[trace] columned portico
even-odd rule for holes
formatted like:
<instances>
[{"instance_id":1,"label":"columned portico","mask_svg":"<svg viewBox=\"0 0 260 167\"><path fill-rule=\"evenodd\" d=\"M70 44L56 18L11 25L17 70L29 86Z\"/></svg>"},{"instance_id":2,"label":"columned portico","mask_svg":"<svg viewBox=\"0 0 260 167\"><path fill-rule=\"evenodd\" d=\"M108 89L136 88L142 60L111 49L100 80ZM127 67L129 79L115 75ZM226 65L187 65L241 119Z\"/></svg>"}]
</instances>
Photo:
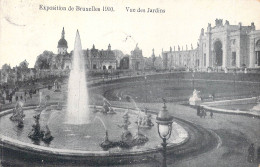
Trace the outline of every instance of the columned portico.
<instances>
[{"instance_id":1,"label":"columned portico","mask_svg":"<svg viewBox=\"0 0 260 167\"><path fill-rule=\"evenodd\" d=\"M222 67L225 68L226 68L228 63L227 60L227 45L228 37L226 33L224 34L223 47L223 61L222 59L223 63L222 61Z\"/></svg>"},{"instance_id":2,"label":"columned portico","mask_svg":"<svg viewBox=\"0 0 260 167\"><path fill-rule=\"evenodd\" d=\"M250 53L249 58L249 66L250 68L254 68L255 66L256 57L255 53L254 49L255 51L255 39L254 38L250 38L250 46L249 51L250 49L249 55Z\"/></svg>"}]
</instances>

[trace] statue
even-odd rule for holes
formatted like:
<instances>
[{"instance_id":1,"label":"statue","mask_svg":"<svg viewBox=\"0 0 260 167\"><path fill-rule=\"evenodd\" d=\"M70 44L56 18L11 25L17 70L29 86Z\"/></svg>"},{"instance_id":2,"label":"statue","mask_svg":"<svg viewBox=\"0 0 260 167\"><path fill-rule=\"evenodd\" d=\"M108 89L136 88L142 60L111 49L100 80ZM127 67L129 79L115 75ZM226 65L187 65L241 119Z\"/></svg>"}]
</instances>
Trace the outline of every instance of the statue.
<instances>
[{"instance_id":1,"label":"statue","mask_svg":"<svg viewBox=\"0 0 260 167\"><path fill-rule=\"evenodd\" d=\"M200 91L198 91L195 89L194 88L193 94L189 99L189 104L192 105L197 105L201 103L201 98L199 96Z\"/></svg>"},{"instance_id":2,"label":"statue","mask_svg":"<svg viewBox=\"0 0 260 167\"><path fill-rule=\"evenodd\" d=\"M13 113L11 117L10 118L11 121L16 121L21 122L25 116L24 112L23 111L23 107L22 109L23 104L20 100L18 103L17 101L15 108L13 109Z\"/></svg>"},{"instance_id":3,"label":"statue","mask_svg":"<svg viewBox=\"0 0 260 167\"><path fill-rule=\"evenodd\" d=\"M93 113L99 112L98 111L98 110L95 104L93 108Z\"/></svg>"},{"instance_id":4,"label":"statue","mask_svg":"<svg viewBox=\"0 0 260 167\"><path fill-rule=\"evenodd\" d=\"M56 110L62 110L62 106L60 102L59 101L57 107L56 105Z\"/></svg>"},{"instance_id":5,"label":"statue","mask_svg":"<svg viewBox=\"0 0 260 167\"><path fill-rule=\"evenodd\" d=\"M129 120L129 119L128 110L123 116L123 123L122 125L118 125L118 127L123 128L123 131L121 136L121 140L117 141L110 141L108 138L108 133L106 129L105 139L100 145L104 150L108 150L109 148L118 147L125 148L129 148L146 143L148 140L149 139L138 131L136 136L133 137L132 133L128 130L128 126L131 124Z\"/></svg>"},{"instance_id":6,"label":"statue","mask_svg":"<svg viewBox=\"0 0 260 167\"><path fill-rule=\"evenodd\" d=\"M39 105L36 107L35 111L40 111L44 110L46 106L44 106L46 105L42 103L42 92L39 92Z\"/></svg>"},{"instance_id":7,"label":"statue","mask_svg":"<svg viewBox=\"0 0 260 167\"><path fill-rule=\"evenodd\" d=\"M100 145L104 150L108 150L110 148L114 147L116 144L116 142L113 142L109 141L108 136L108 132L106 129L104 140Z\"/></svg>"},{"instance_id":8,"label":"statue","mask_svg":"<svg viewBox=\"0 0 260 167\"><path fill-rule=\"evenodd\" d=\"M54 88L55 88L54 92L61 92L60 88L61 90L61 86L58 80L55 80L54 83Z\"/></svg>"},{"instance_id":9,"label":"statue","mask_svg":"<svg viewBox=\"0 0 260 167\"><path fill-rule=\"evenodd\" d=\"M116 114L112 107L111 108L111 104L104 98L103 100L104 104L103 102L103 108L102 112L105 114Z\"/></svg>"},{"instance_id":10,"label":"statue","mask_svg":"<svg viewBox=\"0 0 260 167\"><path fill-rule=\"evenodd\" d=\"M248 72L247 68L245 68L244 73L247 74Z\"/></svg>"},{"instance_id":11,"label":"statue","mask_svg":"<svg viewBox=\"0 0 260 167\"><path fill-rule=\"evenodd\" d=\"M224 69L225 74L226 73L228 73L228 70L226 66Z\"/></svg>"},{"instance_id":12,"label":"statue","mask_svg":"<svg viewBox=\"0 0 260 167\"><path fill-rule=\"evenodd\" d=\"M36 124L32 125L32 129L30 133L29 132L28 137L32 139L34 141L40 141L44 135L44 131L42 131L40 125L39 121L40 117L40 114L37 114L39 115L35 115L33 118L35 119L35 123Z\"/></svg>"},{"instance_id":13,"label":"statue","mask_svg":"<svg viewBox=\"0 0 260 167\"><path fill-rule=\"evenodd\" d=\"M42 140L43 141L46 143L48 143L52 141L53 140L53 136L52 136L50 131L48 125L46 125L46 130L43 135Z\"/></svg>"},{"instance_id":14,"label":"statue","mask_svg":"<svg viewBox=\"0 0 260 167\"><path fill-rule=\"evenodd\" d=\"M151 120L151 114L149 113L148 112L147 108L145 108L145 113L142 117L141 115L138 116L138 120L136 122L138 126L138 127L143 128L151 128L153 125L154 127L154 125Z\"/></svg>"}]
</instances>

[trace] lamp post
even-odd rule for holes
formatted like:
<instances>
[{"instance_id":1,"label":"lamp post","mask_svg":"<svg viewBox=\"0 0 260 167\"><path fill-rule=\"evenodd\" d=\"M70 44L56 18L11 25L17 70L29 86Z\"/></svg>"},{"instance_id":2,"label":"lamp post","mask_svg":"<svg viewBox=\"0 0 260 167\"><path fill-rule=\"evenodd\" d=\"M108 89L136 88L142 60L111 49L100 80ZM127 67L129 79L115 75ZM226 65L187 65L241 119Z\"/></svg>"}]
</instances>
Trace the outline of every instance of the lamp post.
<instances>
[{"instance_id":1,"label":"lamp post","mask_svg":"<svg viewBox=\"0 0 260 167\"><path fill-rule=\"evenodd\" d=\"M163 147L163 158L162 167L167 167L166 162L166 147L167 145L166 140L168 140L170 138L172 129L173 118L169 113L167 110L166 103L165 99L163 99L164 103L163 110L161 110L158 114L156 118L157 127L158 129L158 133L160 137L163 141L161 144Z\"/></svg>"},{"instance_id":2,"label":"lamp post","mask_svg":"<svg viewBox=\"0 0 260 167\"><path fill-rule=\"evenodd\" d=\"M145 90L146 94L145 92L146 97L145 101L147 104L147 77L144 73L145 77L144 75L145 83Z\"/></svg>"},{"instance_id":3,"label":"lamp post","mask_svg":"<svg viewBox=\"0 0 260 167\"><path fill-rule=\"evenodd\" d=\"M104 94L104 89L105 77L103 73L103 78L102 89L103 97L105 93Z\"/></svg>"},{"instance_id":4,"label":"lamp post","mask_svg":"<svg viewBox=\"0 0 260 167\"><path fill-rule=\"evenodd\" d=\"M192 85L194 91L194 76L195 78L194 73L193 71L192 76Z\"/></svg>"}]
</instances>

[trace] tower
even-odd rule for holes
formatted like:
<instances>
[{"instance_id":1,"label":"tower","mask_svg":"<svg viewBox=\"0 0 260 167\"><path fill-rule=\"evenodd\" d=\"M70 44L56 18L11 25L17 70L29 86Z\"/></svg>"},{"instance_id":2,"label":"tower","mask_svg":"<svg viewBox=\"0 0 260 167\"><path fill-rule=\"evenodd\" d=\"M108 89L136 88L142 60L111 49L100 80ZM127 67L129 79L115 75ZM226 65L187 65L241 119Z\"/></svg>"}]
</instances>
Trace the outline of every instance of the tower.
<instances>
[{"instance_id":1,"label":"tower","mask_svg":"<svg viewBox=\"0 0 260 167\"><path fill-rule=\"evenodd\" d=\"M58 47L57 45L58 50L58 54L65 55L67 52L68 44L67 46L67 41L65 39L65 35L64 26L61 34L61 38L58 42Z\"/></svg>"}]
</instances>

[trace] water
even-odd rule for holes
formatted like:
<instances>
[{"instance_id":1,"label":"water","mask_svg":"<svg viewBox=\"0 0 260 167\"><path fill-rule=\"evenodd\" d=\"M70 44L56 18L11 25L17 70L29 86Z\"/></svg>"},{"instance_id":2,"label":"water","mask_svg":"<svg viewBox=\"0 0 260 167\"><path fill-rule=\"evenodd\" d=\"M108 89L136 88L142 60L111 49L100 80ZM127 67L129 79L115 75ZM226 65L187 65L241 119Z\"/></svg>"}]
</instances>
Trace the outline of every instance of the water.
<instances>
[{"instance_id":1,"label":"water","mask_svg":"<svg viewBox=\"0 0 260 167\"><path fill-rule=\"evenodd\" d=\"M92 121L88 124L75 125L73 124L63 124L65 118L67 113L61 110L61 111L54 110L43 112L41 115L40 122L42 130L45 130L46 123L47 123L52 135L54 138L48 145L41 141L38 145L51 148L64 149L78 150L87 151L100 151L104 150L99 145L104 139L105 133L107 129L110 141L119 141L124 130L117 125L122 125L124 122L123 116L127 110L125 109L117 109L115 114L103 114L99 112L93 114L93 110L94 109L90 108L90 118ZM17 128L17 123L10 121L9 117L12 115L10 114L0 117L0 129L1 135L6 136L18 141L26 143L34 143L28 136L30 132L35 121L34 122L33 116L40 113L38 111L34 111L34 109L24 110L25 115L24 120L24 128L21 129ZM113 153L119 152L123 153L153 149L160 145L161 141L162 141L158 134L156 125L148 129L140 128L140 132L149 138L149 141L143 145L127 149L119 148L112 148L108 150ZM173 130L171 138L167 141L169 145L173 145L182 142L188 135L186 131L179 125L173 122ZM128 129L134 136L136 133L138 128L136 122L138 116L138 112L130 110L128 112L130 124ZM152 121L155 125L155 119L156 115L152 115Z\"/></svg>"},{"instance_id":2,"label":"water","mask_svg":"<svg viewBox=\"0 0 260 167\"><path fill-rule=\"evenodd\" d=\"M72 68L70 72L69 80L68 85L68 95L67 108L66 123L69 124L73 124L77 125L82 124L87 124L90 122L89 115L89 107L88 109L89 101L86 76L84 61L85 63L84 58L82 53L82 49L80 36L78 31L77 30L74 46L74 50L72 64Z\"/></svg>"}]
</instances>

